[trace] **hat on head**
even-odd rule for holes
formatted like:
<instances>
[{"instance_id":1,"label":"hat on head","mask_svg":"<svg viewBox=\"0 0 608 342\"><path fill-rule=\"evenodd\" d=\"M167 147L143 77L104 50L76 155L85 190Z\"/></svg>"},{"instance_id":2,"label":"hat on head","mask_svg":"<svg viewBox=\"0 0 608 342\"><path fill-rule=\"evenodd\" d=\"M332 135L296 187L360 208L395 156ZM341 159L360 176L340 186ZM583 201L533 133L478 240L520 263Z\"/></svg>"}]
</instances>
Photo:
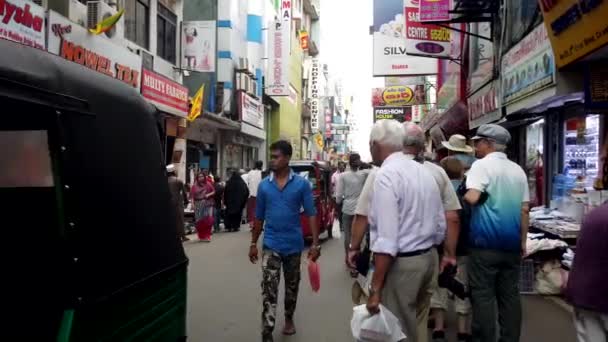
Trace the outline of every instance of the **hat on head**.
<instances>
[{"instance_id":1,"label":"hat on head","mask_svg":"<svg viewBox=\"0 0 608 342\"><path fill-rule=\"evenodd\" d=\"M492 140L499 144L503 145L507 145L511 140L511 136L507 129L499 125L493 124L485 124L480 126L477 130L477 134L472 138L473 140L486 139Z\"/></svg>"},{"instance_id":2,"label":"hat on head","mask_svg":"<svg viewBox=\"0 0 608 342\"><path fill-rule=\"evenodd\" d=\"M170 164L166 166L166 169L167 173L171 173L176 171L175 165L174 164Z\"/></svg>"},{"instance_id":3,"label":"hat on head","mask_svg":"<svg viewBox=\"0 0 608 342\"><path fill-rule=\"evenodd\" d=\"M456 134L451 136L450 137L448 141L444 141L443 140L442 145L448 149L448 150L458 152L470 153L474 152L472 147L467 145L466 142L466 137L463 137L465 136L458 134Z\"/></svg>"}]
</instances>

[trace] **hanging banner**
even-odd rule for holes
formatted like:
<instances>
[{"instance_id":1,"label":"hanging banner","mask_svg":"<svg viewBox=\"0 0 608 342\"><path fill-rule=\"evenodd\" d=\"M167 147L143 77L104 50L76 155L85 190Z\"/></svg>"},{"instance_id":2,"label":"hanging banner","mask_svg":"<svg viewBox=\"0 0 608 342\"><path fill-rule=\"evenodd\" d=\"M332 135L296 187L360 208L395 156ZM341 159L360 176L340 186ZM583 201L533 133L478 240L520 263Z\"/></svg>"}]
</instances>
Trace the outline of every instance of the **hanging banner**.
<instances>
[{"instance_id":1,"label":"hanging banner","mask_svg":"<svg viewBox=\"0 0 608 342\"><path fill-rule=\"evenodd\" d=\"M0 0L0 38L9 40L40 49L45 49L45 34L46 28L44 24L45 16L45 12L44 8L32 2L24 0Z\"/></svg>"},{"instance_id":2,"label":"hanging banner","mask_svg":"<svg viewBox=\"0 0 608 342\"><path fill-rule=\"evenodd\" d=\"M142 69L142 75L141 92L143 97L162 111L182 117L187 117L189 108L188 97L188 89L184 86L156 73L146 69Z\"/></svg>"},{"instance_id":3,"label":"hanging banner","mask_svg":"<svg viewBox=\"0 0 608 342\"><path fill-rule=\"evenodd\" d=\"M498 97L497 82L491 82L482 88L468 99L469 129L473 129L483 124L491 123L501 118L501 113L500 108L498 105Z\"/></svg>"},{"instance_id":4,"label":"hanging banner","mask_svg":"<svg viewBox=\"0 0 608 342\"><path fill-rule=\"evenodd\" d=\"M49 30L47 51L51 53L58 55L65 59L82 65L92 70L120 80L138 90L140 89L142 62L141 57L114 43L104 37L90 34L88 30L53 11L49 11L48 20Z\"/></svg>"},{"instance_id":5,"label":"hanging banner","mask_svg":"<svg viewBox=\"0 0 608 342\"><path fill-rule=\"evenodd\" d=\"M407 55L405 31L404 4L403 0L374 0L373 45L373 76L398 76L421 75L429 75L437 73L437 64L435 60L428 58L416 57Z\"/></svg>"},{"instance_id":6,"label":"hanging banner","mask_svg":"<svg viewBox=\"0 0 608 342\"><path fill-rule=\"evenodd\" d=\"M543 18L554 53L557 67L561 68L595 51L608 43L608 1L596 0L565 0L557 1L539 0L540 7L543 14Z\"/></svg>"},{"instance_id":7,"label":"hanging banner","mask_svg":"<svg viewBox=\"0 0 608 342\"><path fill-rule=\"evenodd\" d=\"M406 5L404 10L406 23L405 27L406 33L406 50L408 55L433 57L440 58L444 58L450 56L450 30L444 27L420 22L420 17L419 0L405 0Z\"/></svg>"},{"instance_id":8,"label":"hanging banner","mask_svg":"<svg viewBox=\"0 0 608 342\"><path fill-rule=\"evenodd\" d=\"M200 72L215 72L216 42L216 21L184 21L182 25L182 68Z\"/></svg>"},{"instance_id":9,"label":"hanging banner","mask_svg":"<svg viewBox=\"0 0 608 342\"><path fill-rule=\"evenodd\" d=\"M375 107L400 106L412 105L415 101L413 89L407 86L391 86L393 87L379 88L372 88L372 106Z\"/></svg>"},{"instance_id":10,"label":"hanging banner","mask_svg":"<svg viewBox=\"0 0 608 342\"><path fill-rule=\"evenodd\" d=\"M311 128L312 132L317 132L319 129L320 105L319 88L319 79L321 71L321 67L319 59L314 58L311 63L310 86L310 100L311 122Z\"/></svg>"},{"instance_id":11,"label":"hanging banner","mask_svg":"<svg viewBox=\"0 0 608 342\"><path fill-rule=\"evenodd\" d=\"M547 33L544 25L541 24L514 46L503 56L501 65L502 89L502 96L503 104L506 105L554 84L555 82L555 74L554 59Z\"/></svg>"},{"instance_id":12,"label":"hanging banner","mask_svg":"<svg viewBox=\"0 0 608 342\"><path fill-rule=\"evenodd\" d=\"M270 24L269 43L269 60L268 81L266 86L268 95L275 96L290 96L289 81L289 65L291 41L291 1L281 1L280 16L275 22Z\"/></svg>"},{"instance_id":13,"label":"hanging banner","mask_svg":"<svg viewBox=\"0 0 608 342\"><path fill-rule=\"evenodd\" d=\"M469 36L469 73L467 87L467 94L471 94L475 92L494 78L494 46L492 41L478 37L481 36L491 38L492 28L490 23L469 23L470 32L479 36Z\"/></svg>"},{"instance_id":14,"label":"hanging banner","mask_svg":"<svg viewBox=\"0 0 608 342\"><path fill-rule=\"evenodd\" d=\"M449 11L451 8L451 0L420 0L420 4L419 13L420 14L419 21L421 22L446 21L450 20L450 16Z\"/></svg>"}]
</instances>

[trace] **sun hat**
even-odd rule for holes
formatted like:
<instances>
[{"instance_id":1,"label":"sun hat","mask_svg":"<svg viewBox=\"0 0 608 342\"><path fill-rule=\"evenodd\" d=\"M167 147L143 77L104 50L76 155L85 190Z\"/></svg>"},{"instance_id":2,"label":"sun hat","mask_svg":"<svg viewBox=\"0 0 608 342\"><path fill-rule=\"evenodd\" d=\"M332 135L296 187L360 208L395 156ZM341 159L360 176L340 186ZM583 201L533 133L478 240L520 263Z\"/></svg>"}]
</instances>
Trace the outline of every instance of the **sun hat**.
<instances>
[{"instance_id":1,"label":"sun hat","mask_svg":"<svg viewBox=\"0 0 608 342\"><path fill-rule=\"evenodd\" d=\"M462 135L458 134L455 134L451 136L447 142L445 141L442 142L442 145L448 149L448 150L458 152L470 153L474 152L472 147L467 145L466 143L466 139L467 138Z\"/></svg>"}]
</instances>

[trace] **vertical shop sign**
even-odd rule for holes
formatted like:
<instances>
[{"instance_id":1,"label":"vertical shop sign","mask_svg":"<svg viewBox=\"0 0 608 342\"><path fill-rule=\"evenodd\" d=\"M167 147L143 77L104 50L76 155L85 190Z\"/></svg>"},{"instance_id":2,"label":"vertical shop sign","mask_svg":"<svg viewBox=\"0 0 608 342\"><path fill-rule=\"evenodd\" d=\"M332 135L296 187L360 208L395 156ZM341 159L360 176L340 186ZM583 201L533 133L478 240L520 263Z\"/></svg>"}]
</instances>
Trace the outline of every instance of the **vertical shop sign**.
<instances>
[{"instance_id":1,"label":"vertical shop sign","mask_svg":"<svg viewBox=\"0 0 608 342\"><path fill-rule=\"evenodd\" d=\"M408 56L406 46L404 6L404 0L374 0L373 19L373 76L400 76L437 74L437 64L435 60L428 58Z\"/></svg>"},{"instance_id":2,"label":"vertical shop sign","mask_svg":"<svg viewBox=\"0 0 608 342\"><path fill-rule=\"evenodd\" d=\"M440 26L421 22L420 17L419 0L405 0L406 5L404 10L406 23L405 27L406 33L406 50L408 55L438 57L448 57L450 54L450 30Z\"/></svg>"},{"instance_id":3,"label":"vertical shop sign","mask_svg":"<svg viewBox=\"0 0 608 342\"><path fill-rule=\"evenodd\" d=\"M592 109L604 109L608 108L608 66L600 62L596 62L594 63L588 63L585 68L585 107Z\"/></svg>"},{"instance_id":4,"label":"vertical shop sign","mask_svg":"<svg viewBox=\"0 0 608 342\"><path fill-rule=\"evenodd\" d=\"M450 19L449 11L451 6L451 0L420 0L420 7L419 11L420 17L420 22L439 21L446 21Z\"/></svg>"},{"instance_id":5,"label":"vertical shop sign","mask_svg":"<svg viewBox=\"0 0 608 342\"><path fill-rule=\"evenodd\" d=\"M491 41L475 36L469 36L469 74L467 86L467 94L471 95L494 78L494 46ZM471 33L481 36L491 38L492 29L490 23L469 23Z\"/></svg>"},{"instance_id":6,"label":"vertical shop sign","mask_svg":"<svg viewBox=\"0 0 608 342\"><path fill-rule=\"evenodd\" d=\"M319 59L315 58L312 61L311 69L310 84L310 93L309 95L310 99L311 121L311 129L313 133L319 130L320 103L319 92L319 77L321 72Z\"/></svg>"},{"instance_id":7,"label":"vertical shop sign","mask_svg":"<svg viewBox=\"0 0 608 342\"><path fill-rule=\"evenodd\" d=\"M215 72L216 44L216 32L217 28L216 21L184 21L182 25L182 68L202 72Z\"/></svg>"},{"instance_id":8,"label":"vertical shop sign","mask_svg":"<svg viewBox=\"0 0 608 342\"><path fill-rule=\"evenodd\" d=\"M463 95L462 76L462 67L457 63L447 59L438 61L443 65L440 72L441 84L437 94L437 106L442 110L448 110L461 99ZM450 57L456 59L461 56L463 43L464 39L463 35L456 31L453 30L450 51ZM456 24L455 28L462 30L464 30L464 24Z\"/></svg>"},{"instance_id":9,"label":"vertical shop sign","mask_svg":"<svg viewBox=\"0 0 608 342\"><path fill-rule=\"evenodd\" d=\"M501 115L498 104L498 98L497 83L493 82L488 84L482 88L472 96L468 98L469 129L472 129L484 124L490 123L499 119Z\"/></svg>"},{"instance_id":10,"label":"vertical shop sign","mask_svg":"<svg viewBox=\"0 0 608 342\"><path fill-rule=\"evenodd\" d=\"M554 59L547 33L544 25L541 24L514 46L503 56L501 65L502 89L502 98L505 105L518 100L551 85L555 84L555 74Z\"/></svg>"},{"instance_id":11,"label":"vertical shop sign","mask_svg":"<svg viewBox=\"0 0 608 342\"><path fill-rule=\"evenodd\" d=\"M270 61L268 82L266 88L268 89L266 93L272 96L290 96L289 81L289 61L291 41L291 19L292 15L291 6L291 1L287 0L280 1L280 16L275 22L270 24L269 50Z\"/></svg>"},{"instance_id":12,"label":"vertical shop sign","mask_svg":"<svg viewBox=\"0 0 608 342\"><path fill-rule=\"evenodd\" d=\"M9 40L40 49L45 49L45 36L46 28L44 24L45 14L44 8L32 2L24 0L0 0L0 38Z\"/></svg>"}]
</instances>

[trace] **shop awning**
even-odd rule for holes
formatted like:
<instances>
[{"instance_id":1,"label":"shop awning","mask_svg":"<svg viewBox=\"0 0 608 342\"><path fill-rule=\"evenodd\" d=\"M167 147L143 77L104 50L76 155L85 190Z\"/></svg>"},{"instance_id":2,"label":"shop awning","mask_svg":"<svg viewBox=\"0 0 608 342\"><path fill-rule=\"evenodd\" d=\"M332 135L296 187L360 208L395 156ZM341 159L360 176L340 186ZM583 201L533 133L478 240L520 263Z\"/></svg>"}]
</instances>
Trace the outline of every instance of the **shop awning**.
<instances>
[{"instance_id":1,"label":"shop awning","mask_svg":"<svg viewBox=\"0 0 608 342\"><path fill-rule=\"evenodd\" d=\"M197 118L194 122L199 124L206 125L219 129L224 130L241 130L241 125L240 123L211 112L205 112L204 114Z\"/></svg>"},{"instance_id":2,"label":"shop awning","mask_svg":"<svg viewBox=\"0 0 608 342\"><path fill-rule=\"evenodd\" d=\"M530 107L520 109L508 115L527 115L538 114L543 113L553 108L557 108L566 105L579 103L580 104L584 103L585 96L583 92L578 92L564 95L557 95L546 98L542 100L537 104Z\"/></svg>"}]
</instances>

